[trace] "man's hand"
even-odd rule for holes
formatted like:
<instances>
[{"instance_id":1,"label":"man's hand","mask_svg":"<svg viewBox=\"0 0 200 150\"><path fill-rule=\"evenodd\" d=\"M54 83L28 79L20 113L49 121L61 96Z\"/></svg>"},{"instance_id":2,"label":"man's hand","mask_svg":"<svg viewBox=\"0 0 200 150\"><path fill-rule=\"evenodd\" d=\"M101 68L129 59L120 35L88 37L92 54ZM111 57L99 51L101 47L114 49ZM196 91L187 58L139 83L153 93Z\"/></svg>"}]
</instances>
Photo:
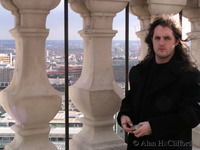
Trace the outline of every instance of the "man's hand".
<instances>
[{"instance_id":1,"label":"man's hand","mask_svg":"<svg viewBox=\"0 0 200 150\"><path fill-rule=\"evenodd\" d=\"M129 117L124 115L121 117L121 125L126 132L133 133L133 130L131 128L133 125Z\"/></svg>"},{"instance_id":2,"label":"man's hand","mask_svg":"<svg viewBox=\"0 0 200 150\"><path fill-rule=\"evenodd\" d=\"M140 137L147 135L150 135L152 132L151 127L148 121L147 122L143 122L139 123L139 125L140 127L136 130L132 132L135 136L139 138Z\"/></svg>"}]
</instances>

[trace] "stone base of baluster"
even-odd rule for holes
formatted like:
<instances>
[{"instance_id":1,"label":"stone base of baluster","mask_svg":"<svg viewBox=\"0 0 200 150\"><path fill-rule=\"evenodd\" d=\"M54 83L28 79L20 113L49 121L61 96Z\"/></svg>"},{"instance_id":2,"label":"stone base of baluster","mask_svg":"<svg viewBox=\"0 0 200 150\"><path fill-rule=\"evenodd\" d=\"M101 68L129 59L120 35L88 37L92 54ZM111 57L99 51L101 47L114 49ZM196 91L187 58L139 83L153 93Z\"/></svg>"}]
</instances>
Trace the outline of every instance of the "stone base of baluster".
<instances>
[{"instance_id":1,"label":"stone base of baluster","mask_svg":"<svg viewBox=\"0 0 200 150\"><path fill-rule=\"evenodd\" d=\"M85 144L85 141L77 141L73 139L74 140L70 140L70 145L69 149L72 150L126 150L127 148L127 146L123 143L125 142L119 141L115 141L103 142L94 144L89 142L90 143L86 142Z\"/></svg>"},{"instance_id":2,"label":"stone base of baluster","mask_svg":"<svg viewBox=\"0 0 200 150\"><path fill-rule=\"evenodd\" d=\"M200 141L199 143L200 139L200 125L199 125L195 128L194 128L192 133L193 145L197 147L200 147Z\"/></svg>"},{"instance_id":3,"label":"stone base of baluster","mask_svg":"<svg viewBox=\"0 0 200 150\"><path fill-rule=\"evenodd\" d=\"M16 133L13 141L5 146L4 150L57 150L56 146L52 143L50 142L48 137L50 129L50 127L41 128L25 129L16 125L15 125L11 127Z\"/></svg>"},{"instance_id":4,"label":"stone base of baluster","mask_svg":"<svg viewBox=\"0 0 200 150\"><path fill-rule=\"evenodd\" d=\"M115 122L115 120L99 121L91 121L85 118L81 119L81 121L82 123L83 121L83 129L77 134L73 136L69 143L69 149L72 150L126 150L126 145L123 140L122 138L115 134L115 133L113 130L113 125Z\"/></svg>"}]
</instances>

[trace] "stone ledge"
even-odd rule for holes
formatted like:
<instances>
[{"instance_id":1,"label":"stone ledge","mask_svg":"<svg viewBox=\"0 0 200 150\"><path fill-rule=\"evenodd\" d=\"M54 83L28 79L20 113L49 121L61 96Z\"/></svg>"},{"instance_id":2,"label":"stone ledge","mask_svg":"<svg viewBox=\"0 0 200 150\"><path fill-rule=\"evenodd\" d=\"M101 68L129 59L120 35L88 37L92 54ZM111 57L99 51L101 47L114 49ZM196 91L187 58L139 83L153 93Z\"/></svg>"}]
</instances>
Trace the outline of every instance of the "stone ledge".
<instances>
[{"instance_id":1,"label":"stone ledge","mask_svg":"<svg viewBox=\"0 0 200 150\"><path fill-rule=\"evenodd\" d=\"M200 147L197 147L193 146L192 150L200 150Z\"/></svg>"}]
</instances>

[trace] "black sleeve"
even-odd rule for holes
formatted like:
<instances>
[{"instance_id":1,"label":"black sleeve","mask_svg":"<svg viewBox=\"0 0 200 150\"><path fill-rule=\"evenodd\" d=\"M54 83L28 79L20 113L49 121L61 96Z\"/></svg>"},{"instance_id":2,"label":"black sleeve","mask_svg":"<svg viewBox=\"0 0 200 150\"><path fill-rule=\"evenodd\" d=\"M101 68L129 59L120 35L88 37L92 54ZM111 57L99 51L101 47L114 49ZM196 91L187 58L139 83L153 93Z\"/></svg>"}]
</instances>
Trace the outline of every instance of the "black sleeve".
<instances>
[{"instance_id":1,"label":"black sleeve","mask_svg":"<svg viewBox=\"0 0 200 150\"><path fill-rule=\"evenodd\" d=\"M121 107L117 117L118 124L121 126L121 116L126 115L126 116L130 116L130 110L131 112L130 108L131 110L130 104L131 106L131 100L130 102L131 98L131 93L134 91L129 90L127 93L126 97L122 100Z\"/></svg>"},{"instance_id":2,"label":"black sleeve","mask_svg":"<svg viewBox=\"0 0 200 150\"><path fill-rule=\"evenodd\" d=\"M132 67L130 71L129 76L130 90L126 93L125 97L122 101L120 110L117 117L118 124L121 126L121 116L125 115L130 117L130 113L134 111L131 104L132 104L132 100L134 92L134 87L137 86L138 83L140 78L139 71L135 68L137 67Z\"/></svg>"},{"instance_id":3,"label":"black sleeve","mask_svg":"<svg viewBox=\"0 0 200 150\"><path fill-rule=\"evenodd\" d=\"M182 94L179 102L177 107L178 109L177 113L173 113L166 115L153 118L150 119L149 122L151 126L152 130L152 134L157 137L161 137L171 135L175 135L185 130L190 130L195 127L200 123L200 73L198 72L192 72L194 73L189 72L191 73L186 73L186 74L181 81L183 81L182 88Z\"/></svg>"}]
</instances>

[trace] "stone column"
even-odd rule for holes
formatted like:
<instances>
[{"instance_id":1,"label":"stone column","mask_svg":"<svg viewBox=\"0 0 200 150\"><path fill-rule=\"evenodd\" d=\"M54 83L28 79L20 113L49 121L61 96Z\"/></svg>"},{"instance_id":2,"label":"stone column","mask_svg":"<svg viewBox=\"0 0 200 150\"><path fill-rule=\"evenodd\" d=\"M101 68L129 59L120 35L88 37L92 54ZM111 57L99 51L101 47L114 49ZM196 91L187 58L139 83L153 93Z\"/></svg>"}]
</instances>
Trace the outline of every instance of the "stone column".
<instances>
[{"instance_id":1,"label":"stone column","mask_svg":"<svg viewBox=\"0 0 200 150\"><path fill-rule=\"evenodd\" d=\"M117 85L114 79L112 63L112 55L111 51L112 39L118 31L112 30L113 19L117 13L125 8L127 4L128 0L81 0L71 0L70 3L72 9L78 13L80 13L83 19L83 29L78 33L83 37L84 43L84 60L82 73L80 78L74 85L70 87L70 92L69 90L70 97L75 105L85 116L80 120L83 124L83 128L81 132L73 136L72 140L70 140L70 150L125 150L126 146L121 138L115 134L113 130L113 126L116 122L113 117L115 113L119 110L121 102L123 95L122 89Z\"/></svg>"},{"instance_id":2,"label":"stone column","mask_svg":"<svg viewBox=\"0 0 200 150\"><path fill-rule=\"evenodd\" d=\"M180 12L185 6L187 2L187 0L170 0L166 1L160 0L147 0L147 2L149 6L149 10L152 16L155 16L161 14L174 14L174 15Z\"/></svg>"},{"instance_id":3,"label":"stone column","mask_svg":"<svg viewBox=\"0 0 200 150\"><path fill-rule=\"evenodd\" d=\"M191 51L190 53L193 60L194 61L196 61L198 65L199 68L200 66L200 54L199 50L200 42L200 11L200 2L193 0L189 0L191 1L188 1L187 5L183 10L183 16L187 18L188 18L189 22L190 20L191 26L191 32L187 34L191 42Z\"/></svg>"},{"instance_id":4,"label":"stone column","mask_svg":"<svg viewBox=\"0 0 200 150\"><path fill-rule=\"evenodd\" d=\"M0 92L0 101L6 112L11 115L14 120L15 118L16 124L12 128L15 132L15 137L13 141L5 146L5 150L56 150L57 148L49 141L48 137L50 129L49 122L52 120L59 110L61 106L61 98L59 93L49 83L46 72L45 57L45 41L48 35L49 30L45 28L46 18L50 11L50 10L54 8L59 4L60 0L16 0L0 0L3 7L11 11L15 16L15 27L10 32L15 39L16 49L16 64L13 78L10 85L7 88Z\"/></svg>"},{"instance_id":5,"label":"stone column","mask_svg":"<svg viewBox=\"0 0 200 150\"><path fill-rule=\"evenodd\" d=\"M188 37L191 42L190 53L192 60L197 63L199 69L200 67L200 53L199 49L200 45L200 1L192 0L188 0L187 3L186 7L183 10L183 16L187 18L191 23L191 32L186 34L188 35ZM200 125L194 129L193 130L193 144L196 146L200 147Z\"/></svg>"},{"instance_id":6,"label":"stone column","mask_svg":"<svg viewBox=\"0 0 200 150\"><path fill-rule=\"evenodd\" d=\"M131 0L129 7L130 5L130 13L137 16L140 21L140 31L136 32L136 35L140 38L141 42L141 46L139 59L142 60L146 56L148 48L146 43L145 42L146 33L148 28L149 23L151 19L151 14L149 12L148 7L148 3L147 5L146 0L139 0L141 1L135 0Z\"/></svg>"}]
</instances>

